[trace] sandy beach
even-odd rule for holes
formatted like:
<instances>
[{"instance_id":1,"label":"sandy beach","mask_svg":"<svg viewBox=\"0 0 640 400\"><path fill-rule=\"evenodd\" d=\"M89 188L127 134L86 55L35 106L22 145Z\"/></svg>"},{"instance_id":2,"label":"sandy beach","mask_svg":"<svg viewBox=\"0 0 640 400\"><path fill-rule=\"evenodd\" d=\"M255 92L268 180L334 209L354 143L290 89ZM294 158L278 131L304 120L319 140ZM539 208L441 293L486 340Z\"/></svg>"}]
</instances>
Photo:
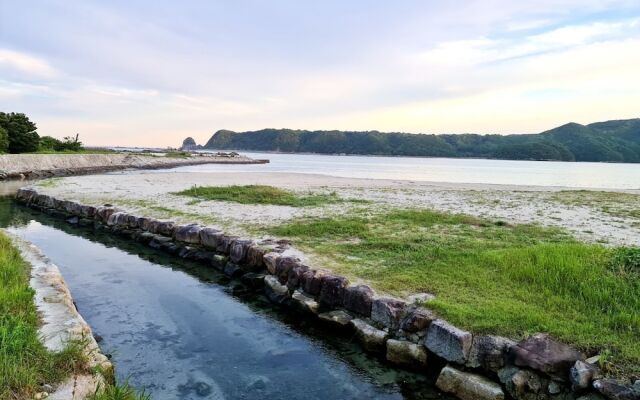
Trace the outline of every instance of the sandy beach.
<instances>
[{"instance_id":1,"label":"sandy beach","mask_svg":"<svg viewBox=\"0 0 640 400\"><path fill-rule=\"evenodd\" d=\"M135 211L160 218L170 218L182 223L197 222L217 226L239 234L259 234L261 226L270 226L303 216L330 216L354 211L377 212L391 208L424 208L480 216L512 223L531 223L568 229L577 239L611 245L640 245L640 192L634 190L609 192L533 186L438 183L395 180L341 178L322 175L282 173L190 173L134 171L101 175L58 178L38 182L39 190L55 196L97 205L109 203L131 211ZM367 200L368 204L348 203L302 208L268 205L249 205L216 201L195 201L191 198L171 194L194 186L247 185L252 184L269 185L302 193L335 193L345 199Z\"/></svg>"}]
</instances>

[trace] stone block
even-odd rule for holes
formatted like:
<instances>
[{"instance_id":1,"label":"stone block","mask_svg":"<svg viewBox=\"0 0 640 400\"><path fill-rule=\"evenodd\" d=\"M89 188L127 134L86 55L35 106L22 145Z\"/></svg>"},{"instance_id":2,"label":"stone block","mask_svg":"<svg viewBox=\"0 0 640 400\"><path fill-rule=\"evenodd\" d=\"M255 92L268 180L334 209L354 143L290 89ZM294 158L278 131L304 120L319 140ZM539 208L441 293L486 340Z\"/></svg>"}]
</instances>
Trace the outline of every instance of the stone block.
<instances>
[{"instance_id":1,"label":"stone block","mask_svg":"<svg viewBox=\"0 0 640 400\"><path fill-rule=\"evenodd\" d=\"M378 329L372 326L360 319L351 319L351 325L355 328L356 334L365 351L380 353L384 352L386 343L388 336L387 332Z\"/></svg>"},{"instance_id":2,"label":"stone block","mask_svg":"<svg viewBox=\"0 0 640 400\"><path fill-rule=\"evenodd\" d=\"M177 241L190 244L200 244L200 232L202 228L196 224L190 224L188 225L181 225L174 228L173 236L175 239Z\"/></svg>"},{"instance_id":3,"label":"stone block","mask_svg":"<svg viewBox=\"0 0 640 400\"><path fill-rule=\"evenodd\" d=\"M392 363L408 367L417 368L426 366L427 362L427 353L426 349L423 345L417 344L411 342L392 339L388 339L386 345L386 359Z\"/></svg>"},{"instance_id":4,"label":"stone block","mask_svg":"<svg viewBox=\"0 0 640 400\"><path fill-rule=\"evenodd\" d=\"M442 391L453 394L461 400L504 400L505 396L500 385L482 376L466 372L460 371L450 366L446 366L441 372L436 382L436 386Z\"/></svg>"},{"instance_id":5,"label":"stone block","mask_svg":"<svg viewBox=\"0 0 640 400\"><path fill-rule=\"evenodd\" d=\"M448 361L460 364L464 364L468 358L472 343L472 334L457 328L443 320L438 319L432 322L429 327L425 339L425 346L432 352Z\"/></svg>"},{"instance_id":6,"label":"stone block","mask_svg":"<svg viewBox=\"0 0 640 400\"><path fill-rule=\"evenodd\" d=\"M373 321L391 329L395 329L399 328L400 320L403 315L405 309L406 303L401 300L390 298L379 298L372 301L371 318Z\"/></svg>"},{"instance_id":7,"label":"stone block","mask_svg":"<svg viewBox=\"0 0 640 400\"><path fill-rule=\"evenodd\" d=\"M503 337L487 335L488 336L473 336L472 345L466 365L472 368L482 368L488 371L496 372L505 366L506 358L510 348L515 345L514 341Z\"/></svg>"},{"instance_id":8,"label":"stone block","mask_svg":"<svg viewBox=\"0 0 640 400\"><path fill-rule=\"evenodd\" d=\"M334 275L324 275L322 278L322 286L318 298L321 305L329 307L333 307L342 306L344 301L345 289L348 285L349 281L345 277Z\"/></svg>"},{"instance_id":9,"label":"stone block","mask_svg":"<svg viewBox=\"0 0 640 400\"><path fill-rule=\"evenodd\" d=\"M207 248L215 250L217 247L217 242L218 238L222 235L221 231L217 229L209 227L206 227L200 230L200 243Z\"/></svg>"},{"instance_id":10,"label":"stone block","mask_svg":"<svg viewBox=\"0 0 640 400\"><path fill-rule=\"evenodd\" d=\"M367 285L348 286L345 290L344 297L344 306L347 310L355 312L363 316L368 317L371 315L371 311L374 294L373 290Z\"/></svg>"},{"instance_id":11,"label":"stone block","mask_svg":"<svg viewBox=\"0 0 640 400\"><path fill-rule=\"evenodd\" d=\"M342 310L335 310L333 311L327 312L319 314L318 316L321 321L335 325L343 328L349 325L353 318L350 314Z\"/></svg>"},{"instance_id":12,"label":"stone block","mask_svg":"<svg viewBox=\"0 0 640 400\"><path fill-rule=\"evenodd\" d=\"M415 333L425 331L429 326L436 318L434 313L427 309L419 307L411 307L406 313L400 324L400 328L405 331L411 333Z\"/></svg>"},{"instance_id":13,"label":"stone block","mask_svg":"<svg viewBox=\"0 0 640 400\"><path fill-rule=\"evenodd\" d=\"M530 368L544 373L552 377L566 381L569 381L569 369L574 365L576 361L584 359L583 355L572 347L554 340L546 334L536 334L526 339L511 347L509 354L509 359L511 363L517 366Z\"/></svg>"}]
</instances>

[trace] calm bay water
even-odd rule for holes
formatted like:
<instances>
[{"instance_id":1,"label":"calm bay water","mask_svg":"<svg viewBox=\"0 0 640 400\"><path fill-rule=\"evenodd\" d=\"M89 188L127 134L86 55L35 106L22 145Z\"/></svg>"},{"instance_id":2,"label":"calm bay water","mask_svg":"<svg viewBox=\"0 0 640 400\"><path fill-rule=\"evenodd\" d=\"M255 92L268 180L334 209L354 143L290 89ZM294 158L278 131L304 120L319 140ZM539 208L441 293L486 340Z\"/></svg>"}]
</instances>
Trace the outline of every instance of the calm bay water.
<instances>
[{"instance_id":1,"label":"calm bay water","mask_svg":"<svg viewBox=\"0 0 640 400\"><path fill-rule=\"evenodd\" d=\"M205 267L157 252L149 248L86 228L77 228L14 204L7 199L0 199L0 224L37 245L60 269L84 318L103 339L100 345L104 352L112 354L119 380L128 379L131 384L150 393L155 399L452 399L433 389L433 382L424 376L392 368L375 358L365 354L350 336L345 336L299 316L284 313L260 297L237 298L225 289L228 279L210 267Z\"/></svg>"},{"instance_id":2,"label":"calm bay water","mask_svg":"<svg viewBox=\"0 0 640 400\"><path fill-rule=\"evenodd\" d=\"M554 186L578 188L629 189L640 189L640 164L593 163L579 162L516 161L500 160L439 158L316 155L304 154L251 153L241 152L253 158L269 159L271 164L261 165L204 165L180 167L171 171L190 172L238 171L249 172L287 172L319 174L341 177L378 179L391 179L415 181L517 185Z\"/></svg>"}]
</instances>

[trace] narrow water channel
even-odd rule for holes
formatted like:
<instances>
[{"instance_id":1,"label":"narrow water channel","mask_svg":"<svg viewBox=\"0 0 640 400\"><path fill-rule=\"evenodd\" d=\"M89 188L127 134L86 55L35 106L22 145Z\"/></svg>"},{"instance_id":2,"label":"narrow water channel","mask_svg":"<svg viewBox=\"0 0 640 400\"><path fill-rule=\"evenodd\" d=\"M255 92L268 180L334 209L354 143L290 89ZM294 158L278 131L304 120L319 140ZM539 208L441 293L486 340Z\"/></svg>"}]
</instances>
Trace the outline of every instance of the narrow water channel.
<instances>
[{"instance_id":1,"label":"narrow water channel","mask_svg":"<svg viewBox=\"0 0 640 400\"><path fill-rule=\"evenodd\" d=\"M118 378L148 392L157 399L450 399L433 388L433 382L422 375L393 368L376 358L365 354L351 338L298 316L285 313L258 296L239 298L230 294L228 279L218 272L88 228L72 227L63 222L17 205L6 197L0 200L0 225L37 245L60 269L73 295L80 312L101 339L100 346L114 361Z\"/></svg>"}]
</instances>

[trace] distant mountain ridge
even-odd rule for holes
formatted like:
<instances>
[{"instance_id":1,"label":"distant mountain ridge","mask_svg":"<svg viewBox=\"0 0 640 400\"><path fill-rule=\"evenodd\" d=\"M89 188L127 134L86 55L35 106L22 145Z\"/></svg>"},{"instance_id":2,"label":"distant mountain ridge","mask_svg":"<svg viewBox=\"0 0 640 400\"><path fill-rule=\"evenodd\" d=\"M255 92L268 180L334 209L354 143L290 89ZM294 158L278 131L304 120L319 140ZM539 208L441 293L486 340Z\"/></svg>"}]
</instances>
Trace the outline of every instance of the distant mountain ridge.
<instances>
[{"instance_id":1,"label":"distant mountain ridge","mask_svg":"<svg viewBox=\"0 0 640 400\"><path fill-rule=\"evenodd\" d=\"M216 131L203 148L207 149L318 153L323 154L343 154L442 157L479 158L526 160L589 161L640 163L640 118L625 120L614 120L583 125L572 122L538 134L504 135L454 134L422 134L340 131L317 131L282 129L265 129L256 131L240 132L222 130Z\"/></svg>"}]
</instances>

